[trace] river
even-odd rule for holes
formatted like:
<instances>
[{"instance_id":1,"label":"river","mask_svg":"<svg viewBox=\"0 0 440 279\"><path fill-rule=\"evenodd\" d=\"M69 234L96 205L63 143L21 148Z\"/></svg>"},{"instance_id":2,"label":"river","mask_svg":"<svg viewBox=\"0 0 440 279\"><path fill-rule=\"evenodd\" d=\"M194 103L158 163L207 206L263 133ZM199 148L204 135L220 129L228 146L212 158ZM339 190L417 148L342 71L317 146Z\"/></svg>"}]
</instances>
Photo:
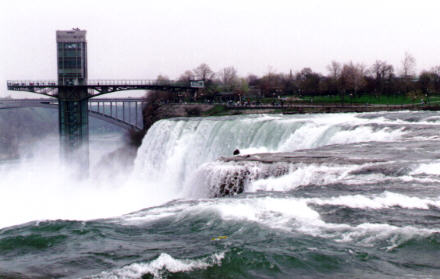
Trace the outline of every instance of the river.
<instances>
[{"instance_id":1,"label":"river","mask_svg":"<svg viewBox=\"0 0 440 279\"><path fill-rule=\"evenodd\" d=\"M34 146L33 156L20 161L0 164L0 278L417 278L440 278L440 114L436 112L403 112L286 115L256 115L201 118L179 118L159 121L152 126L145 137L132 167L105 163L105 155L119 147L121 139L113 134L103 134L92 138L90 178L80 178L58 159L57 140L50 137ZM244 179L244 193L227 197L214 198L223 180L242 174L251 174L259 170L256 162L227 162L218 158L231 156L236 147L243 154L287 152L291 154L315 154L307 160L284 164L288 171L280 175L252 176ZM245 168L247 172L236 171Z\"/></svg>"}]
</instances>

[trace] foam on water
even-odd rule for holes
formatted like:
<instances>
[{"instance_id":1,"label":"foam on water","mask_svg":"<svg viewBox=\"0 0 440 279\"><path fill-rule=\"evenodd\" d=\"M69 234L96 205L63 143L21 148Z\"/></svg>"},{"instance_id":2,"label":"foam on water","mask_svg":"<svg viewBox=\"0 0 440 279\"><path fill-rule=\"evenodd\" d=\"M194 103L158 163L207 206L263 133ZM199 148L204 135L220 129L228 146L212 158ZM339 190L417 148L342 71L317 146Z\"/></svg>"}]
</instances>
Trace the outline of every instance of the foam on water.
<instances>
[{"instance_id":1,"label":"foam on water","mask_svg":"<svg viewBox=\"0 0 440 279\"><path fill-rule=\"evenodd\" d=\"M180 272L185 272L203 269L216 265L220 265L222 260L224 257L224 253L219 253L199 260L177 259L163 252L157 259L147 263L136 263L111 271L106 271L94 276L88 277L87 278L93 279L103 278L101 279L136 278L140 278L146 274L150 274L154 276L154 278L162 278L167 276L163 276L165 271L173 273Z\"/></svg>"},{"instance_id":2,"label":"foam on water","mask_svg":"<svg viewBox=\"0 0 440 279\"><path fill-rule=\"evenodd\" d=\"M327 223L322 220L319 213L310 207L310 200L298 198L259 198L255 201L249 200L241 200L239 203L230 205L225 203L219 204L215 207L222 219L227 220L244 220L258 223L276 229L293 232L298 232L316 237L321 237L330 238L339 241L361 241L366 245L372 242L389 238L397 235L409 238L415 236L425 236L431 234L440 232L440 229L431 229L419 228L410 226L400 227L387 224L375 224L365 223L354 226L346 224Z\"/></svg>"},{"instance_id":3,"label":"foam on water","mask_svg":"<svg viewBox=\"0 0 440 279\"><path fill-rule=\"evenodd\" d=\"M440 175L440 161L435 161L433 162L421 164L415 169L410 173L413 175L423 174L434 175Z\"/></svg>"},{"instance_id":4,"label":"foam on water","mask_svg":"<svg viewBox=\"0 0 440 279\"><path fill-rule=\"evenodd\" d=\"M353 208L381 209L383 208L398 207L412 209L428 209L431 207L435 207L440 208L440 199L435 200L433 199L424 198L412 197L397 193L393 193L387 191L379 195L368 196L362 195L353 195L341 196L324 199L310 199L307 201L320 205L335 205Z\"/></svg>"},{"instance_id":5,"label":"foam on water","mask_svg":"<svg viewBox=\"0 0 440 279\"><path fill-rule=\"evenodd\" d=\"M335 241L342 242L353 242L359 245L372 247L379 241L384 241L388 242L382 248L389 251L397 247L402 243L415 238L424 238L434 234L440 233L440 229L433 229L419 228L412 226L408 226L400 227L387 224L379 224L365 223L352 227L352 230L346 230L341 233L339 238L335 239Z\"/></svg>"},{"instance_id":6,"label":"foam on water","mask_svg":"<svg viewBox=\"0 0 440 279\"><path fill-rule=\"evenodd\" d=\"M346 165L342 166L338 165L333 166L329 165L305 165L301 164L285 175L278 177L270 177L253 181L246 186L245 191L249 192L262 191L287 191L292 190L298 187L312 184L317 185L330 184L345 180L351 171L359 167L357 166Z\"/></svg>"},{"instance_id":7,"label":"foam on water","mask_svg":"<svg viewBox=\"0 0 440 279\"><path fill-rule=\"evenodd\" d=\"M433 234L440 233L440 228L427 228L412 226L397 226L380 223L364 223L356 225L324 222L318 211L311 206L315 204L333 204L341 206L376 209L396 206L425 209L432 204L438 205L440 200L425 200L387 192L377 197L349 196L338 198L325 198L321 199L313 198L278 197L266 197L250 196L245 198L229 199L217 199L201 200L197 203L183 202L185 206L180 203L170 204L166 207L153 209L154 214L150 214L149 210L139 212L127 215L114 221L124 225L132 225L159 220L163 218L170 218L168 222L175 220L205 217L210 219L219 218L225 222L238 222L243 225L255 223L270 229L280 230L286 233L295 234L299 233L310 236L330 239L339 242L352 242L358 245L370 246L379 241L387 241L386 247L390 249L407 240L416 237L425 237ZM391 202L383 201L387 197L391 197ZM400 197L403 201L397 201Z\"/></svg>"},{"instance_id":8,"label":"foam on water","mask_svg":"<svg viewBox=\"0 0 440 279\"><path fill-rule=\"evenodd\" d=\"M440 123L440 116L429 116L431 117L427 117L423 119L423 122L427 124Z\"/></svg>"}]
</instances>

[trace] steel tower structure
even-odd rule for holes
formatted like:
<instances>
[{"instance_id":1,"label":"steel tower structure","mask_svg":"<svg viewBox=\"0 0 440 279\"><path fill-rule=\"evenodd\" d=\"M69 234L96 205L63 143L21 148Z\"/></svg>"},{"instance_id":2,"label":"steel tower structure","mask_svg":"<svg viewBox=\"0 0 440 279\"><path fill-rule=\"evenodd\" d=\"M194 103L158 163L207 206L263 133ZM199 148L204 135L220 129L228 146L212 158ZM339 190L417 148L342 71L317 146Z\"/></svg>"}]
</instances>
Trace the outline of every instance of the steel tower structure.
<instances>
[{"instance_id":1,"label":"steel tower structure","mask_svg":"<svg viewBox=\"0 0 440 279\"><path fill-rule=\"evenodd\" d=\"M142 80L88 80L87 61L87 51L86 30L74 29L72 30L56 32L57 54L57 71L58 77L57 81L38 80L32 81L23 81L13 80L7 81L7 90L31 92L51 97L58 99L60 144L61 153L66 160L73 162L78 162L82 170L87 171L89 164L89 137L88 114L88 100L91 98L119 91L134 90L152 90L172 92L178 96L182 92L193 92L195 97L198 90L204 89L204 80L198 80L186 81Z\"/></svg>"},{"instance_id":2,"label":"steel tower structure","mask_svg":"<svg viewBox=\"0 0 440 279\"><path fill-rule=\"evenodd\" d=\"M81 166L88 170L89 160L89 141L88 118L88 95L87 88L81 86L87 84L88 73L87 68L87 50L86 31L77 29L66 31L56 31L57 55L57 63L58 85L63 87L58 87L59 111L59 124L60 144L61 152L65 158L79 160Z\"/></svg>"}]
</instances>

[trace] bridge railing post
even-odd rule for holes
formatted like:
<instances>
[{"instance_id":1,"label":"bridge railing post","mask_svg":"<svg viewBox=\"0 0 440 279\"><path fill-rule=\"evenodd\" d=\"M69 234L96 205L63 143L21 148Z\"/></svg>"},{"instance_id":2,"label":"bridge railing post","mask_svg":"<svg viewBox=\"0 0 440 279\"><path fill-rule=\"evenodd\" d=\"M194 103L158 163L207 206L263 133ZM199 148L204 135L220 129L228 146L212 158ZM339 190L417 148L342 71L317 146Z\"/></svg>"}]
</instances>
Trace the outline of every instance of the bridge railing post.
<instances>
[{"instance_id":1,"label":"bridge railing post","mask_svg":"<svg viewBox=\"0 0 440 279\"><path fill-rule=\"evenodd\" d=\"M122 102L122 119L125 123L125 102Z\"/></svg>"}]
</instances>

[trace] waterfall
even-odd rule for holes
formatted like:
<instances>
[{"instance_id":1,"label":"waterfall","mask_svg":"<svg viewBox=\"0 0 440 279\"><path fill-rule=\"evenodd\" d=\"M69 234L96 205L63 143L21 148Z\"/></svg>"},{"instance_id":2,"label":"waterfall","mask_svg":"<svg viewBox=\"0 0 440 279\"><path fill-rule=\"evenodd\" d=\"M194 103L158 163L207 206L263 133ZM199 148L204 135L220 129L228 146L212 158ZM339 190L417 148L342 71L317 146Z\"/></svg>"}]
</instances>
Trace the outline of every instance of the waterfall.
<instances>
[{"instance_id":1,"label":"waterfall","mask_svg":"<svg viewBox=\"0 0 440 279\"><path fill-rule=\"evenodd\" d=\"M58 161L58 146L51 140L47 140L33 147L35 156L13 164L0 164L0 174L2 178L0 185L0 196L8 197L0 206L0 211L5 213L0 217L0 227L36 220L52 219L65 219L84 220L116 216L144 208L160 205L175 199L189 199L214 197L256 181L247 189L256 190L263 189L273 190L280 185L286 189L293 186L290 181L299 186L304 180L313 183L328 170L319 166L306 165L293 167L282 163L269 166L262 165L257 162L240 164L226 163L218 158L231 156L236 147L244 154L267 152L291 152L301 149L312 149L327 145L374 141L389 141L398 140L408 132L400 125L395 125L392 119L385 119L378 115L370 117L354 114L312 114L310 115L255 115L201 118L179 118L159 121L152 126L145 137L140 148L132 171L104 168L92 169L90 178L80 179L71 173L71 167ZM95 157L112 152L116 147L102 139L91 143L91 150L100 150ZM336 180L351 169L331 169L331 175L327 175L328 180ZM283 180L270 180L281 175L294 177ZM92 158L94 162L101 158Z\"/></svg>"},{"instance_id":2,"label":"waterfall","mask_svg":"<svg viewBox=\"0 0 440 279\"><path fill-rule=\"evenodd\" d=\"M314 114L289 116L281 115L258 115L236 116L205 118L182 118L162 120L154 124L147 133L139 150L135 165L135 172L141 174L147 179L168 188L169 191L178 195L205 195L206 191L204 183L195 183L200 185L194 185L194 176L201 176L197 171L206 163L212 169L218 159L223 156L230 157L237 147L242 154L276 152L292 152L296 150L314 148L332 144L343 144L373 141L390 141L401 137L403 133L401 127L394 127L380 117L372 119L361 118L354 114ZM225 175L225 167L218 167L219 175ZM211 169L206 179L213 181L213 174ZM237 166L235 171L231 169L230 173L237 173L242 166Z\"/></svg>"}]
</instances>

